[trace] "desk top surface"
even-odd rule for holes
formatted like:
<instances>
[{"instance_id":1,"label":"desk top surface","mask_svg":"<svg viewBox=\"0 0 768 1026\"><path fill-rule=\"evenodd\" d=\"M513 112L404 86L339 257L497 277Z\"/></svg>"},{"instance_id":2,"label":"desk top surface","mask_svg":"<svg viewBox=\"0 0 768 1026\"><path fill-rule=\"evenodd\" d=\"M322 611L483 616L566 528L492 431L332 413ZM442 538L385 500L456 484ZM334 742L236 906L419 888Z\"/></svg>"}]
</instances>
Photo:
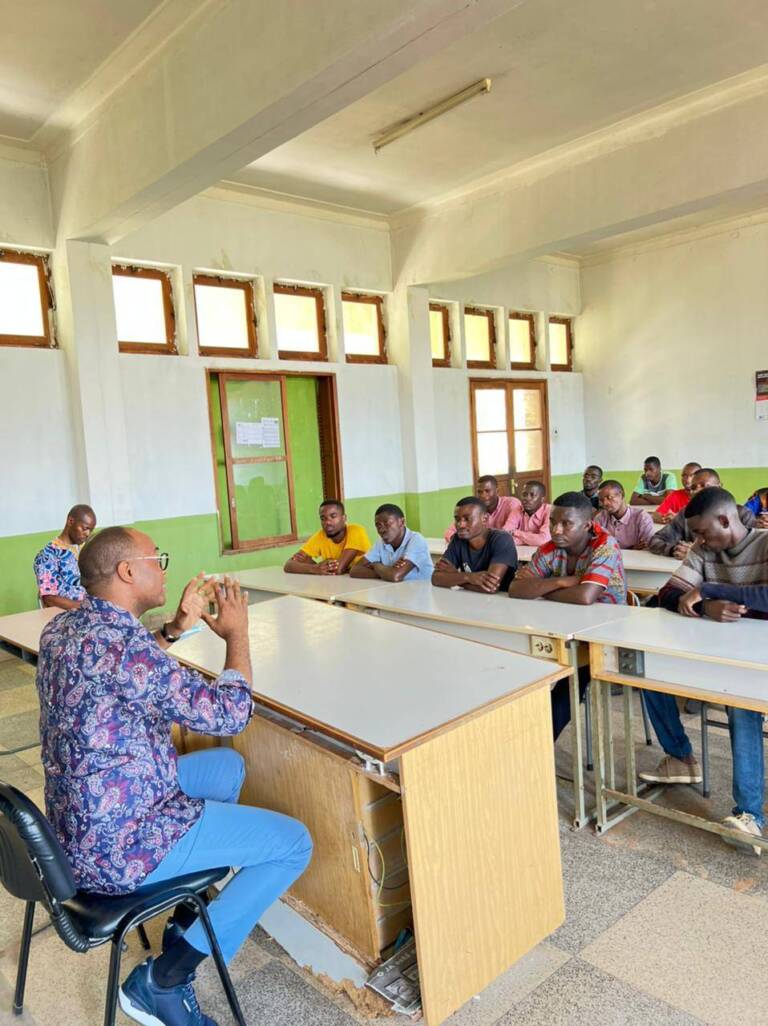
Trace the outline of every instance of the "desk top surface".
<instances>
[{"instance_id":1,"label":"desk top surface","mask_svg":"<svg viewBox=\"0 0 768 1026\"><path fill-rule=\"evenodd\" d=\"M346 595L351 595L357 592L380 586L391 586L382 581L353 579L347 574L338 576L334 575L292 574L286 573L281 567L266 567L257 569L237 571L234 575L246 589L270 592L282 595L291 595L331 602L342 599Z\"/></svg>"},{"instance_id":2,"label":"desk top surface","mask_svg":"<svg viewBox=\"0 0 768 1026\"><path fill-rule=\"evenodd\" d=\"M626 618L604 623L576 633L576 637L582 641L651 652L697 660L709 661L750 668L768 669L768 622L752 619L744 619L736 623L720 623L700 618L690 618L662 609L634 608Z\"/></svg>"},{"instance_id":3,"label":"desk top surface","mask_svg":"<svg viewBox=\"0 0 768 1026\"><path fill-rule=\"evenodd\" d=\"M671 576L680 565L680 561L669 557L656 555L647 550L639 550L623 549L622 554L625 569L658 573ZM517 545L518 558L522 562L529 562L536 550L534 546ZM429 538L427 541L432 555L441 554L445 551L446 545L443 539Z\"/></svg>"},{"instance_id":4,"label":"desk top surface","mask_svg":"<svg viewBox=\"0 0 768 1026\"><path fill-rule=\"evenodd\" d=\"M63 611L54 607L49 607L0 617L0 639L4 640L34 654L38 654L40 637L43 629L52 618Z\"/></svg>"},{"instance_id":5,"label":"desk top surface","mask_svg":"<svg viewBox=\"0 0 768 1026\"><path fill-rule=\"evenodd\" d=\"M384 762L426 740L432 733L526 690L561 678L568 670L529 657L419 629L324 604L289 596L260 603L249 608L249 628L255 695L263 705L346 742ZM207 629L173 645L173 655L184 663L213 675L222 671L225 653L224 642Z\"/></svg>"}]
</instances>

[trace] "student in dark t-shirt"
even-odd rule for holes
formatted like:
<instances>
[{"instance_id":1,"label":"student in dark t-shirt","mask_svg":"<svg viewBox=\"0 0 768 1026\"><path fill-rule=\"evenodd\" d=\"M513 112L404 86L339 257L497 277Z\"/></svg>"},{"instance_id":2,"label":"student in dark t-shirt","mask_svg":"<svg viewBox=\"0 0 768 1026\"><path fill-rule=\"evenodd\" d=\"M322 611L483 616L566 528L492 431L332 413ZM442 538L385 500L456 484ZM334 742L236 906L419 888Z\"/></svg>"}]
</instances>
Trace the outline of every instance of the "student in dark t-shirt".
<instances>
[{"instance_id":1,"label":"student in dark t-shirt","mask_svg":"<svg viewBox=\"0 0 768 1026\"><path fill-rule=\"evenodd\" d=\"M507 590L514 577L518 564L517 553L514 541L509 533L488 528L489 515L484 503L478 497L470 496L459 500L453 512L456 532L435 568L432 578L432 585L449 588L458 587L478 592L493 593L501 589Z\"/></svg>"}]
</instances>

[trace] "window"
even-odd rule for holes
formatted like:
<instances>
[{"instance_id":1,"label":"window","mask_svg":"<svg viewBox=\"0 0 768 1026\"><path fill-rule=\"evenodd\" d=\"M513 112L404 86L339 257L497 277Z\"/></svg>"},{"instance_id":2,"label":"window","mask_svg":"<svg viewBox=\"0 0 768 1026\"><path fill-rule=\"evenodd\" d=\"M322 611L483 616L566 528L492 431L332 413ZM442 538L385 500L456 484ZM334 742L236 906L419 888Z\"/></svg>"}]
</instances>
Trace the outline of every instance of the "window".
<instances>
[{"instance_id":1,"label":"window","mask_svg":"<svg viewBox=\"0 0 768 1026\"><path fill-rule=\"evenodd\" d=\"M196 274L193 278L193 284L198 334L198 350L201 355L215 355L253 357L258 355L253 289L253 282L215 276Z\"/></svg>"},{"instance_id":2,"label":"window","mask_svg":"<svg viewBox=\"0 0 768 1026\"><path fill-rule=\"evenodd\" d=\"M471 368L488 368L493 369L495 365L495 349L496 343L495 320L493 311L470 307L465 307L464 316L467 366Z\"/></svg>"},{"instance_id":3,"label":"window","mask_svg":"<svg viewBox=\"0 0 768 1026\"><path fill-rule=\"evenodd\" d=\"M51 347L55 344L52 339L49 315L53 305L48 283L48 265L46 256L0 249L0 344L36 347Z\"/></svg>"},{"instance_id":4,"label":"window","mask_svg":"<svg viewBox=\"0 0 768 1026\"><path fill-rule=\"evenodd\" d=\"M327 342L324 294L322 289L279 283L273 285L278 351L280 358L312 360L327 360Z\"/></svg>"},{"instance_id":5,"label":"window","mask_svg":"<svg viewBox=\"0 0 768 1026\"><path fill-rule=\"evenodd\" d=\"M552 316L549 319L549 340L550 366L552 370L573 371L573 341L572 318Z\"/></svg>"},{"instance_id":6,"label":"window","mask_svg":"<svg viewBox=\"0 0 768 1026\"><path fill-rule=\"evenodd\" d=\"M535 315L531 313L517 312L509 312L510 360L512 369L534 369L536 348Z\"/></svg>"},{"instance_id":7,"label":"window","mask_svg":"<svg viewBox=\"0 0 768 1026\"><path fill-rule=\"evenodd\" d=\"M113 270L113 288L119 348L121 352L171 354L177 354L175 338L175 319L170 276L166 271L154 268L114 265Z\"/></svg>"},{"instance_id":8,"label":"window","mask_svg":"<svg viewBox=\"0 0 768 1026\"><path fill-rule=\"evenodd\" d=\"M429 303L429 316L432 362L433 366L442 367L447 367L451 366L450 333L450 320L448 307L438 303Z\"/></svg>"},{"instance_id":9,"label":"window","mask_svg":"<svg viewBox=\"0 0 768 1026\"><path fill-rule=\"evenodd\" d=\"M470 380L470 401L472 425L473 466L475 477L490 474L497 477L501 494L520 494L527 481L538 480L549 486L549 470L547 394L546 382L531 380Z\"/></svg>"},{"instance_id":10,"label":"window","mask_svg":"<svg viewBox=\"0 0 768 1026\"><path fill-rule=\"evenodd\" d=\"M347 362L368 363L386 363L385 334L383 319L383 296L365 295L343 292L342 297L344 341Z\"/></svg>"}]
</instances>

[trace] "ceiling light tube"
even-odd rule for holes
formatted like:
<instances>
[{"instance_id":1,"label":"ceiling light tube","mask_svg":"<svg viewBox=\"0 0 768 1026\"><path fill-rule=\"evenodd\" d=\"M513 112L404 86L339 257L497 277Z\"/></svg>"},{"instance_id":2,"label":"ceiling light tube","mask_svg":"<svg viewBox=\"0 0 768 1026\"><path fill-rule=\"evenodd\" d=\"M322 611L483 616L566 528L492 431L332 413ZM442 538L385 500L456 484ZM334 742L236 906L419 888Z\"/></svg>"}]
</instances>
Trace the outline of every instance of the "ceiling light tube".
<instances>
[{"instance_id":1,"label":"ceiling light tube","mask_svg":"<svg viewBox=\"0 0 768 1026\"><path fill-rule=\"evenodd\" d=\"M492 82L490 78L485 78L478 81L462 90L388 129L373 141L373 147L376 152L410 132L460 105L476 96L490 91Z\"/></svg>"}]
</instances>

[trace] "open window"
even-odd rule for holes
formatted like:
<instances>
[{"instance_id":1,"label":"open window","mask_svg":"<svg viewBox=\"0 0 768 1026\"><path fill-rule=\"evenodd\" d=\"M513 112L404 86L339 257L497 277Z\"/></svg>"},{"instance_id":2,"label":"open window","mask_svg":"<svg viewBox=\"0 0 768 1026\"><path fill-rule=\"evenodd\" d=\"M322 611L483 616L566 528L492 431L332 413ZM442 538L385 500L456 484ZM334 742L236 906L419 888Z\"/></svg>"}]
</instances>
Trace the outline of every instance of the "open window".
<instances>
[{"instance_id":1,"label":"open window","mask_svg":"<svg viewBox=\"0 0 768 1026\"><path fill-rule=\"evenodd\" d=\"M0 345L50 348L55 344L52 337L50 319L53 303L48 281L48 263L45 255L0 249Z\"/></svg>"},{"instance_id":2,"label":"open window","mask_svg":"<svg viewBox=\"0 0 768 1026\"><path fill-rule=\"evenodd\" d=\"M512 369L535 369L536 347L535 314L515 311L509 313L510 364Z\"/></svg>"},{"instance_id":3,"label":"open window","mask_svg":"<svg viewBox=\"0 0 768 1026\"><path fill-rule=\"evenodd\" d=\"M327 361L327 339L325 301L323 289L284 283L275 283L273 289L278 352L279 357L285 359L316 360Z\"/></svg>"},{"instance_id":4,"label":"open window","mask_svg":"<svg viewBox=\"0 0 768 1026\"><path fill-rule=\"evenodd\" d=\"M163 269L126 265L114 265L112 271L118 342L120 352L177 355L174 307L170 274Z\"/></svg>"},{"instance_id":5,"label":"open window","mask_svg":"<svg viewBox=\"0 0 768 1026\"><path fill-rule=\"evenodd\" d=\"M383 296L342 292L342 304L345 354L347 362L366 363L387 363L383 314Z\"/></svg>"},{"instance_id":6,"label":"open window","mask_svg":"<svg viewBox=\"0 0 768 1026\"><path fill-rule=\"evenodd\" d=\"M432 366L437 367L451 367L451 355L450 312L447 305L436 303L429 303L430 338L431 342Z\"/></svg>"},{"instance_id":7,"label":"open window","mask_svg":"<svg viewBox=\"0 0 768 1026\"><path fill-rule=\"evenodd\" d=\"M198 336L198 352L203 355L247 357L258 357L253 281L201 274L194 274L193 284Z\"/></svg>"},{"instance_id":8,"label":"open window","mask_svg":"<svg viewBox=\"0 0 768 1026\"><path fill-rule=\"evenodd\" d=\"M558 371L573 371L573 327L571 318L558 316L549 316L549 339L550 369Z\"/></svg>"},{"instance_id":9,"label":"open window","mask_svg":"<svg viewBox=\"0 0 768 1026\"><path fill-rule=\"evenodd\" d=\"M466 355L467 367L479 369L494 369L496 365L496 335L494 311L473 307L465 307L464 312Z\"/></svg>"}]
</instances>

